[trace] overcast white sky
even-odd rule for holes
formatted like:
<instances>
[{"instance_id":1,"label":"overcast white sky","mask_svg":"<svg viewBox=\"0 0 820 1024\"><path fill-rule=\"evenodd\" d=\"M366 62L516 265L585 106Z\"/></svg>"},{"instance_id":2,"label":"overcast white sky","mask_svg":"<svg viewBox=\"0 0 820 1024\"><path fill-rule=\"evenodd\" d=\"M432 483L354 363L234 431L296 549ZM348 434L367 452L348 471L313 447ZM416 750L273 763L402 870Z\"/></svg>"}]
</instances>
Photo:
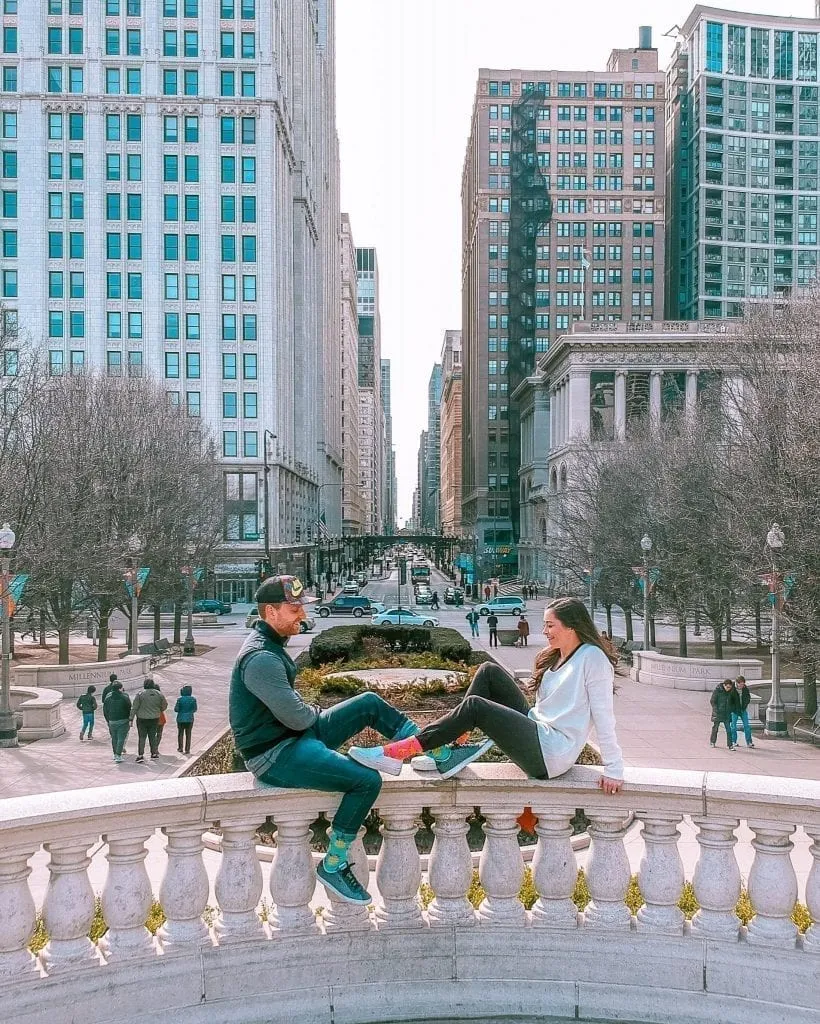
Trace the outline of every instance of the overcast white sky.
<instances>
[{"instance_id":1,"label":"overcast white sky","mask_svg":"<svg viewBox=\"0 0 820 1024\"><path fill-rule=\"evenodd\" d=\"M651 25L663 68L672 52L673 40L662 35L685 20L694 5L673 0L583 0L567 5L556 0L337 0L337 121L340 138L342 209L350 214L356 245L377 247L381 278L382 356L392 359L393 436L397 452L399 525L410 515L419 437L427 418L427 384L433 363L439 359L445 329L460 329L461 174L478 68L604 69L611 49L637 45L639 25ZM813 17L814 0L731 0L715 6L743 11Z\"/></svg>"}]
</instances>

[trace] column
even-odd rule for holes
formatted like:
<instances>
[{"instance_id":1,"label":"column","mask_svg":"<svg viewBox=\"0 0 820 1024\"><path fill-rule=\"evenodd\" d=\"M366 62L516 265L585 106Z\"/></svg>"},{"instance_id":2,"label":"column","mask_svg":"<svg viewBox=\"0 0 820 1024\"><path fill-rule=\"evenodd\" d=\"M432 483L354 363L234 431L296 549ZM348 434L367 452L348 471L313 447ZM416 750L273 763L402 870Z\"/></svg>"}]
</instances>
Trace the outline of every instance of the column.
<instances>
[{"instance_id":1,"label":"column","mask_svg":"<svg viewBox=\"0 0 820 1024\"><path fill-rule=\"evenodd\" d=\"M820 954L820 829L816 828L805 827L805 831L813 840L810 850L813 860L806 885L806 905L814 923L808 929L803 938L803 949L809 952Z\"/></svg>"},{"instance_id":2,"label":"column","mask_svg":"<svg viewBox=\"0 0 820 1024\"><path fill-rule=\"evenodd\" d=\"M623 440L626 435L626 371L618 369L615 373L614 416L615 440Z\"/></svg>"},{"instance_id":3,"label":"column","mask_svg":"<svg viewBox=\"0 0 820 1024\"><path fill-rule=\"evenodd\" d=\"M603 814L596 812L590 814L591 857L588 864L587 883L592 900L584 912L584 923L586 927L602 930L628 931L631 923L631 913L624 902L631 878L630 866L624 843L624 839L629 821L620 814Z\"/></svg>"},{"instance_id":4,"label":"column","mask_svg":"<svg viewBox=\"0 0 820 1024\"><path fill-rule=\"evenodd\" d=\"M383 903L376 908L376 918L379 930L398 928L416 928L425 926L418 900L418 891L422 876L420 860L415 841L417 828L415 812L409 810L387 812L383 813L384 823L380 829L383 839L376 866L376 884Z\"/></svg>"},{"instance_id":5,"label":"column","mask_svg":"<svg viewBox=\"0 0 820 1024\"><path fill-rule=\"evenodd\" d=\"M752 844L755 854L748 881L749 896L756 913L746 929L748 943L794 949L798 929L791 918L798 891L797 880L790 854L794 846L789 837L795 832L795 825L748 821L749 828L756 834Z\"/></svg>"},{"instance_id":6,"label":"column","mask_svg":"<svg viewBox=\"0 0 820 1024\"><path fill-rule=\"evenodd\" d=\"M262 938L264 934L262 922L257 911L263 888L263 880L261 868L256 852L256 830L258 818L222 822L222 857L215 881L215 895L220 909L215 928L220 944L246 939Z\"/></svg>"},{"instance_id":7,"label":"column","mask_svg":"<svg viewBox=\"0 0 820 1024\"><path fill-rule=\"evenodd\" d=\"M700 854L693 877L693 886L696 898L700 906L692 921L692 931L705 937L732 940L737 938L739 923L735 910L741 889L740 874L733 849L737 841L734 831L739 826L739 820L734 818L711 818L693 817L693 822L699 829L697 838L700 846Z\"/></svg>"},{"instance_id":8,"label":"column","mask_svg":"<svg viewBox=\"0 0 820 1024\"><path fill-rule=\"evenodd\" d=\"M679 832L677 826L682 820L682 815L665 815L636 812L636 816L642 823L642 835L645 847L639 871L639 885L646 903L637 913L637 930L660 934L679 935L683 933L684 915L677 905L685 882L684 869L678 846Z\"/></svg>"},{"instance_id":9,"label":"column","mask_svg":"<svg viewBox=\"0 0 820 1024\"><path fill-rule=\"evenodd\" d=\"M698 370L688 370L686 374L685 395L685 411L687 416L691 416L695 414L697 402Z\"/></svg>"},{"instance_id":10,"label":"column","mask_svg":"<svg viewBox=\"0 0 820 1024\"><path fill-rule=\"evenodd\" d=\"M80 968L100 965L99 951L88 937L94 915L94 895L87 872L91 860L86 853L97 837L82 838L43 844L50 854L49 871L50 877L43 905L44 924L50 938L42 953L42 960L50 974L63 971L74 971Z\"/></svg>"},{"instance_id":11,"label":"column","mask_svg":"<svg viewBox=\"0 0 820 1024\"><path fill-rule=\"evenodd\" d=\"M589 440L590 434L590 371L571 371L568 385L569 413L569 427L568 434L571 439Z\"/></svg>"},{"instance_id":12,"label":"column","mask_svg":"<svg viewBox=\"0 0 820 1024\"><path fill-rule=\"evenodd\" d=\"M211 941L209 930L202 917L207 905L210 885L202 856L203 846L201 825L175 827L166 827L162 829L168 840L166 850L168 861L159 892L159 898L167 919L157 934L165 953L210 945Z\"/></svg>"},{"instance_id":13,"label":"column","mask_svg":"<svg viewBox=\"0 0 820 1024\"><path fill-rule=\"evenodd\" d=\"M29 861L35 851L29 847L11 847L0 851L0 983L29 976L36 977L38 973L37 961L27 948L36 926L36 909L27 880L31 872Z\"/></svg>"},{"instance_id":14,"label":"column","mask_svg":"<svg viewBox=\"0 0 820 1024\"><path fill-rule=\"evenodd\" d=\"M518 842L519 827L516 818L523 808L518 808L508 812L486 811L486 821L483 827L486 837L479 861L479 874L481 883L486 895L478 910L479 919L482 924L524 927L526 920L526 910L518 898L524 876L524 862Z\"/></svg>"},{"instance_id":15,"label":"column","mask_svg":"<svg viewBox=\"0 0 820 1024\"><path fill-rule=\"evenodd\" d=\"M570 813L532 807L539 819L535 829L538 841L532 864L533 881L539 897L532 909L532 924L534 928L576 928L579 920L578 911L571 897L577 880L577 862L571 842L572 830Z\"/></svg>"},{"instance_id":16,"label":"column","mask_svg":"<svg viewBox=\"0 0 820 1024\"><path fill-rule=\"evenodd\" d=\"M109 962L145 956L153 956L156 952L154 938L145 926L152 905L152 887L144 864L147 853L145 842L153 832L147 829L110 834L103 837L108 843L107 859L109 868L102 895L102 908L108 930L100 941L100 946Z\"/></svg>"},{"instance_id":17,"label":"column","mask_svg":"<svg viewBox=\"0 0 820 1024\"><path fill-rule=\"evenodd\" d=\"M549 443L548 448L551 449L557 446L557 388L551 387L549 394Z\"/></svg>"},{"instance_id":18,"label":"column","mask_svg":"<svg viewBox=\"0 0 820 1024\"><path fill-rule=\"evenodd\" d=\"M269 923L274 933L292 933L313 934L319 930L315 917L309 905L313 895L316 883L310 847L310 823L314 820L315 814L283 814L276 814L276 852L270 872L270 893L274 906L269 917Z\"/></svg>"},{"instance_id":19,"label":"column","mask_svg":"<svg viewBox=\"0 0 820 1024\"><path fill-rule=\"evenodd\" d=\"M662 371L658 370L652 370L650 374L650 422L654 425L658 425L661 420L661 411Z\"/></svg>"},{"instance_id":20,"label":"column","mask_svg":"<svg viewBox=\"0 0 820 1024\"><path fill-rule=\"evenodd\" d=\"M342 900L332 892L327 891L331 909L324 915L325 928L327 932L342 931L370 931L372 927L368 907L360 904L352 904ZM368 859L362 841L366 828L360 827L357 838L351 845L348 852L348 862L356 878L363 887L367 888L369 877ZM328 835L333 830L328 828Z\"/></svg>"},{"instance_id":21,"label":"column","mask_svg":"<svg viewBox=\"0 0 820 1024\"><path fill-rule=\"evenodd\" d=\"M472 860L466 837L468 830L465 811L437 811L433 830L435 837L429 860L428 879L435 896L428 910L430 926L446 926L457 924L461 927L476 924L476 914L466 896L472 882Z\"/></svg>"}]
</instances>

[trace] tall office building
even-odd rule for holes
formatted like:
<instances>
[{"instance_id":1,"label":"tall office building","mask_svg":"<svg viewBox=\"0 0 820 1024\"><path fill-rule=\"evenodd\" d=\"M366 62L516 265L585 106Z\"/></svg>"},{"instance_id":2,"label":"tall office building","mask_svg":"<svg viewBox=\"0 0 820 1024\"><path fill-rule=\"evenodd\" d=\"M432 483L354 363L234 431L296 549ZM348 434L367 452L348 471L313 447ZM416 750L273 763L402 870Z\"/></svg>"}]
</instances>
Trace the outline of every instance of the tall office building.
<instances>
[{"instance_id":1,"label":"tall office building","mask_svg":"<svg viewBox=\"0 0 820 1024\"><path fill-rule=\"evenodd\" d=\"M428 383L427 430L422 434L424 448L423 457L424 486L421 493L421 525L427 532L437 532L439 528L440 508L440 424L442 384L442 365L435 362Z\"/></svg>"},{"instance_id":2,"label":"tall office building","mask_svg":"<svg viewBox=\"0 0 820 1024\"><path fill-rule=\"evenodd\" d=\"M671 317L691 320L740 316L744 299L777 300L815 279L818 269L818 37L820 20L758 15L696 6L684 24L668 74L666 95L669 246L667 312Z\"/></svg>"},{"instance_id":3,"label":"tall office building","mask_svg":"<svg viewBox=\"0 0 820 1024\"><path fill-rule=\"evenodd\" d=\"M397 513L397 489L395 451L393 445L391 394L391 363L389 359L381 359L381 400L385 426L384 437L383 476L383 527L385 534L395 533Z\"/></svg>"},{"instance_id":4,"label":"tall office building","mask_svg":"<svg viewBox=\"0 0 820 1024\"><path fill-rule=\"evenodd\" d=\"M440 409L440 526L445 534L460 536L461 532L462 472L462 398L461 331L449 330L445 332L441 356L442 376L442 387Z\"/></svg>"},{"instance_id":5,"label":"tall office building","mask_svg":"<svg viewBox=\"0 0 820 1024\"><path fill-rule=\"evenodd\" d=\"M359 399L358 376L358 325L356 253L349 215L344 213L341 220L341 321L342 393L341 412L342 422L343 484L343 514L342 531L344 535L358 535L364 532L365 511L359 486Z\"/></svg>"},{"instance_id":6,"label":"tall office building","mask_svg":"<svg viewBox=\"0 0 820 1024\"><path fill-rule=\"evenodd\" d=\"M334 0L287 4L248 0L46 0L36 4L5 3L3 72L0 111L3 188L1 297L28 336L44 346L52 374L95 368L114 376L150 374L165 385L170 400L208 421L225 465L224 540L216 569L222 594L249 600L256 574L253 563L267 551L274 565L307 569L310 535L315 529L320 482L340 479L339 375L338 161L334 105Z\"/></svg>"},{"instance_id":7,"label":"tall office building","mask_svg":"<svg viewBox=\"0 0 820 1024\"><path fill-rule=\"evenodd\" d=\"M462 328L463 332L463 521L479 543L505 547L503 571L513 571L520 532L519 469L521 456L518 389L534 370L536 357L575 320L650 320L662 314L664 247L663 76L648 28L641 30L639 47L612 51L605 71L480 71L463 174Z\"/></svg>"},{"instance_id":8,"label":"tall office building","mask_svg":"<svg viewBox=\"0 0 820 1024\"><path fill-rule=\"evenodd\" d=\"M381 335L380 328L378 262L375 248L357 248L357 295L359 340L358 359L359 415L359 488L365 512L365 534L382 534L383 514L382 504L383 488L384 415L381 399Z\"/></svg>"}]
</instances>

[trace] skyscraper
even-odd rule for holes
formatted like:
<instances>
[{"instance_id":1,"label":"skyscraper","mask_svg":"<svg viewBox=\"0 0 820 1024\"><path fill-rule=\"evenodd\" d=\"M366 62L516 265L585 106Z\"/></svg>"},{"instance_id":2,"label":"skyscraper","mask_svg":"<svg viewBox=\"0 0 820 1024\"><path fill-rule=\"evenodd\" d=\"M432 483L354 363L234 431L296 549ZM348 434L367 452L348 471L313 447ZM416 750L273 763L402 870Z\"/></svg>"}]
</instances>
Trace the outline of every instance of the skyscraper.
<instances>
[{"instance_id":1,"label":"skyscraper","mask_svg":"<svg viewBox=\"0 0 820 1024\"><path fill-rule=\"evenodd\" d=\"M391 364L389 359L381 359L381 400L385 426L384 435L383 478L383 528L386 535L395 533L397 510L397 488L395 458L393 444L391 396Z\"/></svg>"},{"instance_id":2,"label":"skyscraper","mask_svg":"<svg viewBox=\"0 0 820 1024\"><path fill-rule=\"evenodd\" d=\"M440 525L445 534L461 535L462 420L461 399L462 376L461 355L461 331L449 330L445 332L441 356L442 372L442 390L440 408Z\"/></svg>"},{"instance_id":3,"label":"skyscraper","mask_svg":"<svg viewBox=\"0 0 820 1024\"><path fill-rule=\"evenodd\" d=\"M697 6L684 23L668 74L666 106L669 187L667 213L669 241L667 314L688 320L741 316L743 299L777 300L815 279L818 268L818 36L820 20L751 14Z\"/></svg>"},{"instance_id":4,"label":"skyscraper","mask_svg":"<svg viewBox=\"0 0 820 1024\"><path fill-rule=\"evenodd\" d=\"M342 444L344 475L342 532L346 535L360 535L364 529L365 513L359 485L359 442L358 337L357 276L356 255L349 215L344 212L341 223L341 272L342 292L341 315L342 397L341 407L342 425Z\"/></svg>"},{"instance_id":5,"label":"skyscraper","mask_svg":"<svg viewBox=\"0 0 820 1024\"><path fill-rule=\"evenodd\" d=\"M442 387L442 365L435 362L428 383L427 428L423 435L423 464L424 486L421 493L421 527L427 531L436 533L439 528L440 502L440 410Z\"/></svg>"},{"instance_id":6,"label":"skyscraper","mask_svg":"<svg viewBox=\"0 0 820 1024\"><path fill-rule=\"evenodd\" d=\"M358 363L359 412L359 485L365 512L365 533L381 534L383 517L382 502L382 464L384 445L384 417L381 399L381 338L379 308L378 266L376 250L372 248L357 248L357 290L359 340Z\"/></svg>"},{"instance_id":7,"label":"skyscraper","mask_svg":"<svg viewBox=\"0 0 820 1024\"><path fill-rule=\"evenodd\" d=\"M4 64L0 114L4 201L0 298L28 335L44 346L52 374L98 369L111 375L153 375L191 415L206 418L219 445L225 472L224 538L217 573L225 596L248 600L256 575L254 562L267 552L275 564L304 568L316 519L320 482L340 481L339 236L338 159L334 104L334 0L280 6L257 0L49 0L35 5L4 4Z\"/></svg>"},{"instance_id":8,"label":"skyscraper","mask_svg":"<svg viewBox=\"0 0 820 1024\"><path fill-rule=\"evenodd\" d=\"M662 313L664 151L662 105L664 80L648 28L641 30L639 47L612 51L605 71L480 71L463 174L463 393L463 520L479 541L506 548L504 571L514 570L520 529L519 493L520 429L517 390L534 370L536 357L575 320L651 320Z\"/></svg>"}]
</instances>

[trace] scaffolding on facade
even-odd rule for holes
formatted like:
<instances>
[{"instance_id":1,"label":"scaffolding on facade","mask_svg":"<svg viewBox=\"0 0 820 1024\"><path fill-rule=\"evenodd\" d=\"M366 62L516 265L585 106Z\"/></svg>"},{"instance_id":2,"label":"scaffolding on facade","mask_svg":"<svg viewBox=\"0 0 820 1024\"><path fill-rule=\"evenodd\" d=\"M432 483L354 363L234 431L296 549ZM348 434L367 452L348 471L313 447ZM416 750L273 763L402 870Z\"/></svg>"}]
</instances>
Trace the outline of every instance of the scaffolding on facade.
<instances>
[{"instance_id":1,"label":"scaffolding on facade","mask_svg":"<svg viewBox=\"0 0 820 1024\"><path fill-rule=\"evenodd\" d=\"M533 373L535 366L537 237L551 217L552 207L547 181L538 164L536 136L538 113L543 103L543 94L536 90L527 92L512 108L511 120L509 271L508 275L509 295L508 389L511 397L526 377ZM520 537L520 486L518 477L521 453L520 424L520 401L509 397L509 496L513 541L517 544Z\"/></svg>"}]
</instances>

